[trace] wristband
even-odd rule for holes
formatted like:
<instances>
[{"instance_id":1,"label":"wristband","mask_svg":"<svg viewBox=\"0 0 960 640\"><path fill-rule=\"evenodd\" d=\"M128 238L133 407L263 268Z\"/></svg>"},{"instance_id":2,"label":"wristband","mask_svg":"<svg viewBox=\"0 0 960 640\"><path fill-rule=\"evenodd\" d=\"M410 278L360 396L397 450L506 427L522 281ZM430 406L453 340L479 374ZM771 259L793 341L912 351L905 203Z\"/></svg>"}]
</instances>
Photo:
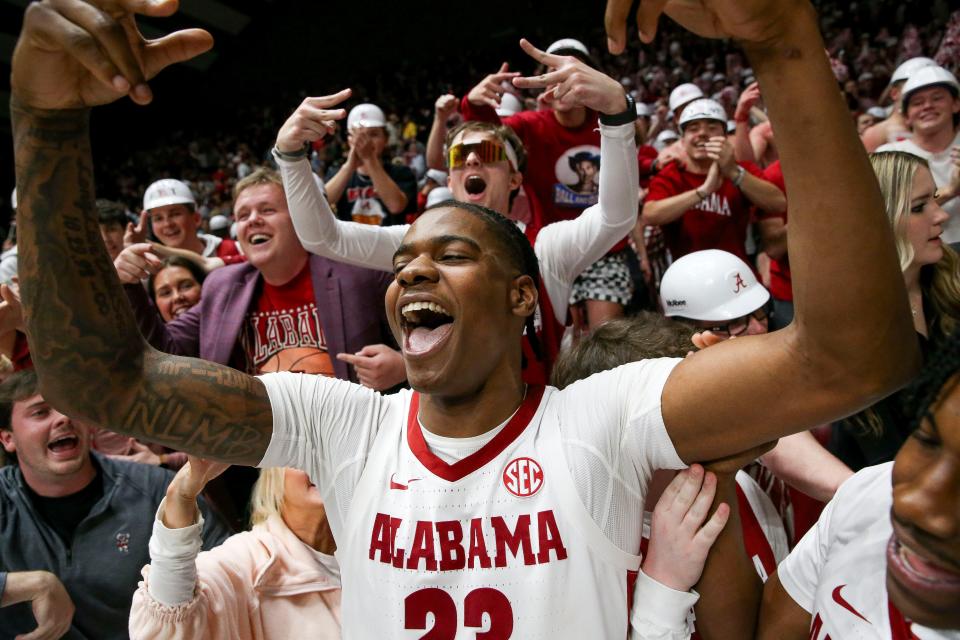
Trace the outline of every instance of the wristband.
<instances>
[{"instance_id":1,"label":"wristband","mask_svg":"<svg viewBox=\"0 0 960 640\"><path fill-rule=\"evenodd\" d=\"M738 188L740 188L744 178L746 172L742 166L738 166L738 172L736 177L731 182Z\"/></svg>"},{"instance_id":2,"label":"wristband","mask_svg":"<svg viewBox=\"0 0 960 640\"><path fill-rule=\"evenodd\" d=\"M704 194L703 196L699 190L699 187L698 187L694 189L694 190L699 200L699 202L702 202L706 197Z\"/></svg>"},{"instance_id":3,"label":"wristband","mask_svg":"<svg viewBox=\"0 0 960 640\"><path fill-rule=\"evenodd\" d=\"M275 158L286 161L297 161L306 158L310 148L309 142L305 142L303 146L300 150L293 152L286 152L281 150L275 145L271 151Z\"/></svg>"},{"instance_id":4,"label":"wristband","mask_svg":"<svg viewBox=\"0 0 960 640\"><path fill-rule=\"evenodd\" d=\"M637 114L635 102L633 98L630 94L624 94L626 101L626 109L620 113L611 115L600 113L599 118L600 123L607 126L616 126L635 122L637 118Z\"/></svg>"}]
</instances>

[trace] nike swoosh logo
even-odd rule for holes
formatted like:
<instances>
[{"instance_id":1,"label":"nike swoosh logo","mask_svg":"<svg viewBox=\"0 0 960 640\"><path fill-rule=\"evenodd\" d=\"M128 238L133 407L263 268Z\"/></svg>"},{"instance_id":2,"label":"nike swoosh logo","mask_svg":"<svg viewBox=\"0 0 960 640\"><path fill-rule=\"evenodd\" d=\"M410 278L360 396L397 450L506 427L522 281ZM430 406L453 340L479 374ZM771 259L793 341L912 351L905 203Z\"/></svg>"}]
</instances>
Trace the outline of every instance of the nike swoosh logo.
<instances>
[{"instance_id":1,"label":"nike swoosh logo","mask_svg":"<svg viewBox=\"0 0 960 640\"><path fill-rule=\"evenodd\" d=\"M835 602L853 614L869 624L872 624L841 596L841 590L847 585L840 585L835 588L832 593L832 597Z\"/></svg>"},{"instance_id":2,"label":"nike swoosh logo","mask_svg":"<svg viewBox=\"0 0 960 640\"><path fill-rule=\"evenodd\" d=\"M410 483L420 480L420 478L412 478L407 480L407 484L403 484L399 483L394 480L396 473L392 473L389 483L389 489L396 490L407 490Z\"/></svg>"}]
</instances>

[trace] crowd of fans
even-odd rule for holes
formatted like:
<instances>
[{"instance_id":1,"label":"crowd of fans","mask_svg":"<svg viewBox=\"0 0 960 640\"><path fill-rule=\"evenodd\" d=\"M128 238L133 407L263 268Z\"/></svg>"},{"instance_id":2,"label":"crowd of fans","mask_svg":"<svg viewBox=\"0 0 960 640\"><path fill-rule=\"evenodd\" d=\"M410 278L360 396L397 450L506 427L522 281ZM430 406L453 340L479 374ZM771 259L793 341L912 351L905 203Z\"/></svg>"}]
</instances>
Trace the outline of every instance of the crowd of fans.
<instances>
[{"instance_id":1,"label":"crowd of fans","mask_svg":"<svg viewBox=\"0 0 960 640\"><path fill-rule=\"evenodd\" d=\"M219 363L250 374L293 371L351 380L387 394L407 386L407 373L384 314L384 300L407 230L432 204L456 198L489 219L491 210L508 217L516 255L540 265L539 306L524 333L524 381L566 387L599 371L646 358L681 357L732 338L781 330L793 321L791 273L787 248L789 200L777 152L777 140L752 69L736 47L666 27L652 47L633 42L623 56L565 37L543 51L523 45L536 70L524 77L507 67L482 69L466 54L437 64L457 77L422 69L389 72L348 93L243 108L223 131L174 131L159 145L97 164L97 205L102 235L142 335L158 350ZM256 472L214 463L72 420L44 400L31 365L16 274L16 234L9 234L0 265L0 350L5 379L0 390L0 509L0 638L48 625L49 637L288 637L291 619L302 620L301 637L339 637L340 601L336 547L319 494L307 474L287 467ZM871 156L894 235L917 334L927 354L951 339L960 318L960 262L950 244L960 243L960 109L960 13L945 3L817 3L836 82ZM789 438L721 480L717 493L738 509L747 553L765 580L816 523L825 505L856 471L891 461L913 431L912 397L899 392L846 419ZM682 544L681 525L669 519L714 493L699 468L655 478L647 502L653 532L637 593L649 594L648 578L686 593L695 583L727 513L715 512L707 542L677 561L666 539ZM428 350L449 312L424 301L403 316L418 325L407 348ZM633 629L663 623L638 612Z\"/></svg>"}]
</instances>

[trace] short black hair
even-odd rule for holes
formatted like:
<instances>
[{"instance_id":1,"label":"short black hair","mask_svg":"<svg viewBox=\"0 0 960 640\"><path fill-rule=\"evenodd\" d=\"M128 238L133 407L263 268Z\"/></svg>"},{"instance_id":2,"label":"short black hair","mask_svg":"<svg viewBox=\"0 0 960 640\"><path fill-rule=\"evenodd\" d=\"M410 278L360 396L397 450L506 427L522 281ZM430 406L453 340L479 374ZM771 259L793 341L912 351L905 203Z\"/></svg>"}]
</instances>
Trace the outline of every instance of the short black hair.
<instances>
[{"instance_id":1,"label":"short black hair","mask_svg":"<svg viewBox=\"0 0 960 640\"><path fill-rule=\"evenodd\" d=\"M118 224L124 228L129 220L126 215L126 211L124 206L117 202L105 199L97 199L95 202L98 214L98 223L105 226L113 224Z\"/></svg>"},{"instance_id":2,"label":"short black hair","mask_svg":"<svg viewBox=\"0 0 960 640\"><path fill-rule=\"evenodd\" d=\"M539 294L541 287L541 277L538 258L529 239L519 228L516 223L498 212L483 206L456 200L448 199L428 207L425 211L442 208L453 208L472 214L481 219L500 240L514 266L524 275L531 277ZM534 314L532 314L525 319L525 330L534 353L538 358L542 358L543 354L536 336Z\"/></svg>"},{"instance_id":3,"label":"short black hair","mask_svg":"<svg viewBox=\"0 0 960 640\"><path fill-rule=\"evenodd\" d=\"M903 414L910 419L910 430L915 430L926 417L932 421L931 408L938 399L947 395L956 387L958 380L951 380L960 370L960 330L936 341L920 373L904 392Z\"/></svg>"}]
</instances>

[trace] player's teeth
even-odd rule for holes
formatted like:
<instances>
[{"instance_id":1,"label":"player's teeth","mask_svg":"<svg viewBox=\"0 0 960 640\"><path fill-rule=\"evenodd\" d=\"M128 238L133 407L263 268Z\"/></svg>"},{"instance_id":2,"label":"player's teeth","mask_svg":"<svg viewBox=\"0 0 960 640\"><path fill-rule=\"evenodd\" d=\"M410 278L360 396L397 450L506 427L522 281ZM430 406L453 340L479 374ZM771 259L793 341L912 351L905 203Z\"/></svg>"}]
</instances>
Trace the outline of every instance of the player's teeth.
<instances>
[{"instance_id":1,"label":"player's teeth","mask_svg":"<svg viewBox=\"0 0 960 640\"><path fill-rule=\"evenodd\" d=\"M408 315L409 313L422 310L428 310L437 313L449 316L450 314L447 310L437 303L431 302L412 302L402 307L401 312L407 320L415 320L416 318Z\"/></svg>"}]
</instances>

